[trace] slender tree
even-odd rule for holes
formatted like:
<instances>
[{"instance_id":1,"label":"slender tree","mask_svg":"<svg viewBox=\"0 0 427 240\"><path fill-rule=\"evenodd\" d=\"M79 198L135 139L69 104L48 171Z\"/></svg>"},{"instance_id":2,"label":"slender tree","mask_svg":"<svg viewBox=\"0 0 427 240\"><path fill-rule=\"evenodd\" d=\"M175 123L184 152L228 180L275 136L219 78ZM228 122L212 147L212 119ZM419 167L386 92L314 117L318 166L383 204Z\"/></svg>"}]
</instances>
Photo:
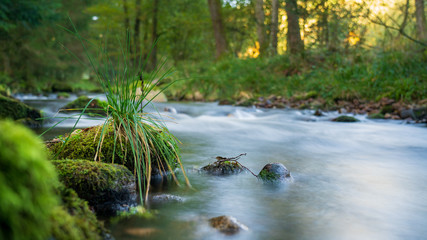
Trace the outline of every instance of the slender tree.
<instances>
[{"instance_id":1,"label":"slender tree","mask_svg":"<svg viewBox=\"0 0 427 240\"><path fill-rule=\"evenodd\" d=\"M288 51L292 54L302 53L304 49L304 45L300 34L299 17L297 7L297 1L295 0L286 0L285 10L287 14L288 31L287 34L287 47Z\"/></svg>"},{"instance_id":2,"label":"slender tree","mask_svg":"<svg viewBox=\"0 0 427 240\"><path fill-rule=\"evenodd\" d=\"M271 12L272 10L271 18L272 16L271 23L271 28L270 32L271 36L270 38L271 44L271 54L273 55L277 55L278 37L278 16L279 4L279 0L272 0L272 7Z\"/></svg>"},{"instance_id":3,"label":"slender tree","mask_svg":"<svg viewBox=\"0 0 427 240\"><path fill-rule=\"evenodd\" d=\"M135 16L134 33L134 37L133 41L135 50L135 59L139 59L140 49L140 31L141 13L141 0L136 0L135 3Z\"/></svg>"},{"instance_id":4,"label":"slender tree","mask_svg":"<svg viewBox=\"0 0 427 240\"><path fill-rule=\"evenodd\" d=\"M213 26L214 33L216 45L216 57L217 59L227 53L228 48L223 25L221 13L221 1L219 0L208 0L208 4L212 22Z\"/></svg>"},{"instance_id":5,"label":"slender tree","mask_svg":"<svg viewBox=\"0 0 427 240\"><path fill-rule=\"evenodd\" d=\"M151 66L149 70L154 70L157 64L157 40L159 36L158 33L158 18L159 4L160 0L154 0L153 4L152 19L152 42L151 40L152 46L152 50L150 54L150 64Z\"/></svg>"},{"instance_id":6,"label":"slender tree","mask_svg":"<svg viewBox=\"0 0 427 240\"><path fill-rule=\"evenodd\" d=\"M255 16L256 20L257 32L259 47L260 56L264 56L267 48L267 40L264 21L265 20L265 16L263 7L264 5L263 0L256 0L255 3Z\"/></svg>"},{"instance_id":7,"label":"slender tree","mask_svg":"<svg viewBox=\"0 0 427 240\"><path fill-rule=\"evenodd\" d=\"M424 9L424 0L415 0L415 2L416 12L415 10L416 21L417 35L419 40L422 41L427 41L427 30L426 17Z\"/></svg>"}]
</instances>

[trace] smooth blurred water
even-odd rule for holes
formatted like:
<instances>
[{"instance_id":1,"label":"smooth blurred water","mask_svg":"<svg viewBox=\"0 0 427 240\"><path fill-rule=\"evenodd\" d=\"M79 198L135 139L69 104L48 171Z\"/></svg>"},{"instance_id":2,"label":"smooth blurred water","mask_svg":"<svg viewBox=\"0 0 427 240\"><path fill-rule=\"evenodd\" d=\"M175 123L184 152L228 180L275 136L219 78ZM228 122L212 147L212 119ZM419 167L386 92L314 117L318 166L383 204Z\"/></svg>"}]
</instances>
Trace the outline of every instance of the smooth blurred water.
<instances>
[{"instance_id":1,"label":"smooth blurred water","mask_svg":"<svg viewBox=\"0 0 427 240\"><path fill-rule=\"evenodd\" d=\"M215 239L425 239L427 234L427 128L423 125L406 124L402 121L373 121L359 115L360 123L340 123L328 121L338 113L331 113L321 118L313 116L311 111L279 110L261 110L218 105L214 103L156 103L157 110L161 112L169 128L181 141L182 159L194 189L170 186L162 191L183 197L184 201L151 206L158 211L157 218L148 220L133 218L111 225L111 230L116 239ZM257 174L266 163L282 162L291 172L295 182L276 185L264 184L248 173L226 177L215 177L199 173L196 169L215 161L216 156L232 157L242 153L248 154L239 161ZM207 219L222 215L231 215L251 229L233 236L226 236L209 227ZM177 113L162 112L165 107L175 109ZM79 127L95 124L87 119ZM70 128L70 121L63 128Z\"/></svg>"}]
</instances>

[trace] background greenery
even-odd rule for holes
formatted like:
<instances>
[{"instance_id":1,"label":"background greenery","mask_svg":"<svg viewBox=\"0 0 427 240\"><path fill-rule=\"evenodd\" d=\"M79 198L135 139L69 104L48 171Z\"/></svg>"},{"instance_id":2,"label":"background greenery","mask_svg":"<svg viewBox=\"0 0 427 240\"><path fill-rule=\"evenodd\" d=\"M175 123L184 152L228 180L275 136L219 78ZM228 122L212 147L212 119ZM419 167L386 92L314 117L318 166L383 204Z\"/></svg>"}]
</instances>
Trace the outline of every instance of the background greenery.
<instances>
[{"instance_id":1,"label":"background greenery","mask_svg":"<svg viewBox=\"0 0 427 240\"><path fill-rule=\"evenodd\" d=\"M100 90L84 57L84 50L78 40L58 26L70 28L69 15L81 34L88 42L105 46L111 55L120 55L117 39L126 39L126 30L130 30L131 48L131 58L146 60L143 71L149 73L161 59L168 58L167 64L174 67L176 72L169 80L185 79L168 90L168 95L174 99L211 100L254 98L273 94L288 97L303 92L315 91L320 96L327 99L348 99L359 98L375 100L385 97L413 102L427 97L427 43L425 31L420 33L420 5L425 18L425 1L341 0L278 0L277 50L274 46L272 28L273 0L190 0L175 1L168 0L5 0L0 3L0 89L9 88L12 92L89 91ZM226 40L226 50L220 57L215 52L217 48L209 6L210 2L219 4L224 36ZM292 45L289 39L295 26L288 23L290 13L298 17L297 31L305 48L291 52ZM264 18L261 24L254 7L262 2ZM267 43L260 47L259 25ZM296 2L297 8L291 11L285 7ZM82 65L76 57L82 60Z\"/></svg>"}]
</instances>

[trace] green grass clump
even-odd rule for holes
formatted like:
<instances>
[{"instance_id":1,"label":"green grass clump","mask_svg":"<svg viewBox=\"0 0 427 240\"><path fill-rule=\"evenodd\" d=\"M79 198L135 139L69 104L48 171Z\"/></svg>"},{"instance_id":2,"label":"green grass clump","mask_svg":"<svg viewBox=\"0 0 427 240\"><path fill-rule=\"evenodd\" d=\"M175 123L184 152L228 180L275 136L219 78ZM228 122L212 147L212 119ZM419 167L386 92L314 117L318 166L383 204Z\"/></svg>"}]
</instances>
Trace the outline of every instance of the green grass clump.
<instances>
[{"instance_id":1,"label":"green grass clump","mask_svg":"<svg viewBox=\"0 0 427 240\"><path fill-rule=\"evenodd\" d=\"M0 235L0 239L16 240L27 239L43 240L48 239L51 225L49 219L51 215L53 207L57 205L58 201L54 191L54 187L57 182L56 174L53 167L48 160L42 144L30 130L22 126L10 121L0 121L0 191L1 195L0 200L0 220L1 226Z\"/></svg>"},{"instance_id":2,"label":"green grass clump","mask_svg":"<svg viewBox=\"0 0 427 240\"><path fill-rule=\"evenodd\" d=\"M174 170L176 165L180 166L188 185L190 185L180 160L178 142L168 130L166 126L159 116L147 113L144 110L156 96L155 95L148 99L147 97L152 90L160 85L162 81L169 77L172 72L169 68L160 73L166 62L162 62L159 67L148 76L143 78L144 60L130 54L130 39L129 34L125 43L118 41L119 55L111 55L101 46L96 46L88 42L81 36L73 25L73 30L64 29L78 38L85 50L86 56L107 98L107 117L99 132L99 139L93 159L102 161L102 149L107 137L112 139L114 144L112 158L107 160L114 162L117 148L125 157L129 147L131 151L130 157L133 161L134 168L141 198L145 189L145 199L147 199L153 166L161 166L160 170L169 171L176 181ZM94 57L91 53L92 46L97 53ZM112 128L113 134L108 133L109 126ZM162 87L162 91L172 83Z\"/></svg>"}]
</instances>

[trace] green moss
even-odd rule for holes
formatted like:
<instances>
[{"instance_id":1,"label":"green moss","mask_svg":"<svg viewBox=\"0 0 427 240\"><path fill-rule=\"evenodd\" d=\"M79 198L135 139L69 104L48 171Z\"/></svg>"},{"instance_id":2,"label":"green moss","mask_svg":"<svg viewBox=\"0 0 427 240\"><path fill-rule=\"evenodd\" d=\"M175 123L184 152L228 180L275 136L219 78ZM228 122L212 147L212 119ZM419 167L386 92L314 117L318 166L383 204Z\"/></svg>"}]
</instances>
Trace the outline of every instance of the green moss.
<instances>
[{"instance_id":1,"label":"green moss","mask_svg":"<svg viewBox=\"0 0 427 240\"><path fill-rule=\"evenodd\" d=\"M41 120L37 120L35 119L41 118L41 113L37 110L28 106L25 104L17 100L10 97L6 97L2 95L0 95L0 119L4 119L6 118L10 119L15 120L23 119L23 121L33 121L37 122L41 125Z\"/></svg>"},{"instance_id":2,"label":"green moss","mask_svg":"<svg viewBox=\"0 0 427 240\"><path fill-rule=\"evenodd\" d=\"M52 207L57 205L57 198L54 192L54 186L57 182L56 175L53 166L46 160L46 154L40 141L31 131L10 121L0 121L0 195L0 222L1 226L0 239L16 240L27 239L47 239L49 235L50 224L49 219L52 211Z\"/></svg>"},{"instance_id":3,"label":"green moss","mask_svg":"<svg viewBox=\"0 0 427 240\"><path fill-rule=\"evenodd\" d=\"M383 119L385 118L384 114L380 113L371 113L373 114L369 114L368 117L370 119Z\"/></svg>"},{"instance_id":4,"label":"green moss","mask_svg":"<svg viewBox=\"0 0 427 240\"><path fill-rule=\"evenodd\" d=\"M94 240L103 239L106 231L102 223L98 221L94 213L89 208L86 201L79 198L75 192L71 189L59 186L58 191L62 201L62 205L54 208L51 217L52 226L51 229L51 236L57 240L68 240L83 239Z\"/></svg>"},{"instance_id":5,"label":"green moss","mask_svg":"<svg viewBox=\"0 0 427 240\"><path fill-rule=\"evenodd\" d=\"M68 112L82 112L83 110L91 100L92 99L86 96L81 96L61 108L61 110L65 110ZM108 105L105 101L97 100L99 99L94 99L88 106L86 110L85 111L86 114L95 114L106 115L106 109Z\"/></svg>"},{"instance_id":6,"label":"green moss","mask_svg":"<svg viewBox=\"0 0 427 240\"><path fill-rule=\"evenodd\" d=\"M263 169L262 172L261 170L257 177L260 179L264 180L265 181L275 181L280 180L280 175L269 171L267 169Z\"/></svg>"},{"instance_id":7,"label":"green moss","mask_svg":"<svg viewBox=\"0 0 427 240\"><path fill-rule=\"evenodd\" d=\"M108 192L114 191L119 192L124 191L125 186L129 185L129 183L133 181L134 177L130 171L125 167L121 165L111 164L99 162L83 160L56 160L51 162L56 166L60 180L66 187L74 189L80 197L88 201L92 205L105 202L110 200Z\"/></svg>"},{"instance_id":8,"label":"green moss","mask_svg":"<svg viewBox=\"0 0 427 240\"><path fill-rule=\"evenodd\" d=\"M340 122L359 122L359 120L353 117L349 116L340 116L336 118L331 121Z\"/></svg>"},{"instance_id":9,"label":"green moss","mask_svg":"<svg viewBox=\"0 0 427 240\"><path fill-rule=\"evenodd\" d=\"M68 135L59 138L59 142L48 144L48 147L55 159L77 159L94 160L102 129L102 126L93 127L74 131L65 145L64 142ZM112 127L108 126L104 135L101 151L97 159L101 159L102 162L109 163L123 164L133 172L134 170L134 162L131 147L122 140L122 147L119 140L114 145L114 132ZM176 165L176 159L161 159L162 162L168 161L172 167ZM167 134L160 131L153 131L152 133L155 137L159 135L163 135ZM151 159L153 164L152 167L156 167L154 160L159 157L152 153ZM163 138L157 137L158 141L168 141L168 139L164 137Z\"/></svg>"}]
</instances>

